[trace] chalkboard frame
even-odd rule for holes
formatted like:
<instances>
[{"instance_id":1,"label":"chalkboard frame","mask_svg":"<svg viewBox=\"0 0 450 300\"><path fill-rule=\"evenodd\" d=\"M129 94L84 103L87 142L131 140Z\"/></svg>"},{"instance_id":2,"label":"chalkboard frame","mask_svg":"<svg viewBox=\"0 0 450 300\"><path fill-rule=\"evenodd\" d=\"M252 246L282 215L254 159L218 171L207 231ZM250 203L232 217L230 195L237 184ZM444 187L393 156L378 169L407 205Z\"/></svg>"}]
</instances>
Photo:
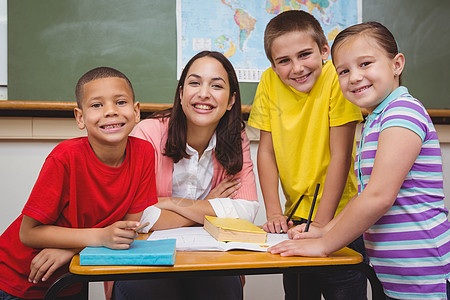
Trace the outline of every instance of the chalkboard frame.
<instances>
[{"instance_id":1,"label":"chalkboard frame","mask_svg":"<svg viewBox=\"0 0 450 300\"><path fill-rule=\"evenodd\" d=\"M76 102L35 101L13 101L7 100L1 101L0 99L0 117L58 117L73 118L73 110L76 106ZM450 109L428 109L427 111L435 124L450 124ZM154 112L163 110L172 107L172 104L145 103L141 103L141 117L144 118ZM251 110L251 105L242 105L242 112L244 120L247 120ZM367 116L367 110L362 109L363 116Z\"/></svg>"}]
</instances>

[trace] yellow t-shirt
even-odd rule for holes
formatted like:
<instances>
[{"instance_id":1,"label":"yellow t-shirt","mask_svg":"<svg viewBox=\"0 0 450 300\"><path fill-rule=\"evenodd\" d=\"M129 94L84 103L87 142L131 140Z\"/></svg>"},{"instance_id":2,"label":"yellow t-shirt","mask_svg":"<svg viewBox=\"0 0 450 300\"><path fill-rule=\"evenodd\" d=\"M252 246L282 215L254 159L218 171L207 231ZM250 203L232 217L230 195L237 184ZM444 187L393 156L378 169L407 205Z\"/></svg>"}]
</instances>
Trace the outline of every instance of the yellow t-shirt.
<instances>
[{"instance_id":1,"label":"yellow t-shirt","mask_svg":"<svg viewBox=\"0 0 450 300\"><path fill-rule=\"evenodd\" d=\"M330 127L339 126L354 121L362 121L360 109L345 99L340 89L337 74L332 64L329 60L324 65L320 76L309 93L301 93L283 83L275 72L270 68L265 71L258 86L248 123L249 125L258 129L271 132L277 165L282 187L287 201L285 207L285 215L289 214L293 206L303 194L305 195L293 219L308 218L310 208L317 183L322 184L317 200L320 201L327 171L330 161ZM357 192L357 183L352 164L344 191L336 213L338 213ZM316 202L314 214L315 215L319 202ZM354 162L355 148L352 155Z\"/></svg>"}]
</instances>

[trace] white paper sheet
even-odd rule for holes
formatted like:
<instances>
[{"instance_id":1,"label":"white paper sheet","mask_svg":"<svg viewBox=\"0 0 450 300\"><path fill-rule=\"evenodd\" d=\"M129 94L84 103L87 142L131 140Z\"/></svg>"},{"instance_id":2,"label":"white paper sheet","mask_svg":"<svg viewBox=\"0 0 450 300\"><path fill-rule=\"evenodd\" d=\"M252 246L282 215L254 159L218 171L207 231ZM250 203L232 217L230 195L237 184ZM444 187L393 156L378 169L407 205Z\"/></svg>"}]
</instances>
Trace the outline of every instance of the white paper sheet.
<instances>
[{"instance_id":1,"label":"white paper sheet","mask_svg":"<svg viewBox=\"0 0 450 300\"><path fill-rule=\"evenodd\" d=\"M176 249L179 251L217 251L240 250L246 250L266 252L269 247L285 240L289 239L287 234L274 234L268 233L266 243L231 242L219 242L201 227L183 227L181 228L155 231L149 236L148 240L155 240L172 238L176 239Z\"/></svg>"}]
</instances>

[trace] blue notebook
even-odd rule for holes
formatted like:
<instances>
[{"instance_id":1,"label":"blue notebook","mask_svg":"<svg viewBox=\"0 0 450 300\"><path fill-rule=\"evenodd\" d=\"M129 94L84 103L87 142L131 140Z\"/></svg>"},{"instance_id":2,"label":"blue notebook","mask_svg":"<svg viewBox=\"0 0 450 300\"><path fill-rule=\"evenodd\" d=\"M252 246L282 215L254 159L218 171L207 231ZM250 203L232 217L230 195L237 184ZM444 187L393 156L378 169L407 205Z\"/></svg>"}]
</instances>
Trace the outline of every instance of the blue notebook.
<instances>
[{"instance_id":1,"label":"blue notebook","mask_svg":"<svg viewBox=\"0 0 450 300\"><path fill-rule=\"evenodd\" d=\"M127 250L115 250L104 247L87 247L80 252L80 265L174 265L175 261L176 252L175 248L176 244L176 239L167 239L165 240L155 240L151 241L143 240L135 240Z\"/></svg>"}]
</instances>

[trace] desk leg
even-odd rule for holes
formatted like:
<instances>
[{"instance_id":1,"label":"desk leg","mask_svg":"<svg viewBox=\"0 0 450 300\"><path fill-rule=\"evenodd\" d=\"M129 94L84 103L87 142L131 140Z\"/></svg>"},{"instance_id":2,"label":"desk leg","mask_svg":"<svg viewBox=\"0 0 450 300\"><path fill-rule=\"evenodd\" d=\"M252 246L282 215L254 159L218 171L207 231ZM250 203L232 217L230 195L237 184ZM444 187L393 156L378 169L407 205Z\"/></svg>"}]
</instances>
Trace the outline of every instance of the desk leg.
<instances>
[{"instance_id":1,"label":"desk leg","mask_svg":"<svg viewBox=\"0 0 450 300\"><path fill-rule=\"evenodd\" d=\"M77 283L82 283L83 285L81 293L82 298L79 299L88 299L89 292L88 288L89 282L83 281L85 280L80 280L79 276L70 273L66 273L53 283L46 293L43 299L46 300L51 300L56 299L59 293L66 287L72 284Z\"/></svg>"}]
</instances>

